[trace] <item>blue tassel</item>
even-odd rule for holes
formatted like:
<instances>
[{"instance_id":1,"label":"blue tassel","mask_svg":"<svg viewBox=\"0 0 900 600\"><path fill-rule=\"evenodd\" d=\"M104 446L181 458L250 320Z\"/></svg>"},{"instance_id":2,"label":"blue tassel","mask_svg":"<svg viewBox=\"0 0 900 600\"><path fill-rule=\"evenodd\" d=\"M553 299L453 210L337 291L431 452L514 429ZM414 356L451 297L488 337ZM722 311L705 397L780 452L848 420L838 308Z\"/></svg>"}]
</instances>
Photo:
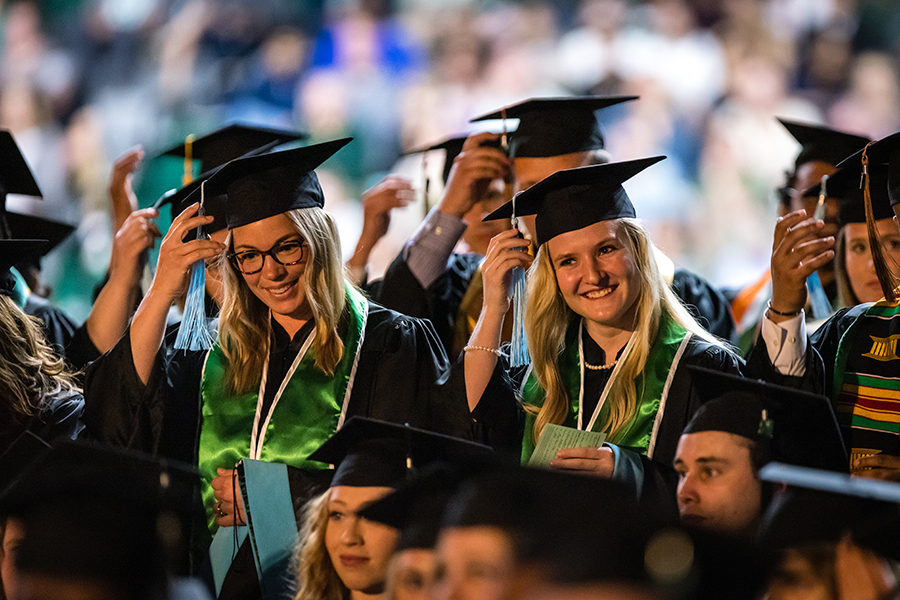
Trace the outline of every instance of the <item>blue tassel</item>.
<instances>
[{"instance_id":1,"label":"blue tassel","mask_svg":"<svg viewBox=\"0 0 900 600\"><path fill-rule=\"evenodd\" d=\"M513 285L513 321L511 337L510 358L510 365L514 367L524 366L530 362L525 329L525 315L526 293L525 287L526 275L525 270L516 266L511 273ZM518 221L515 211L515 195L512 200L513 207L512 226L517 229Z\"/></svg>"},{"instance_id":2,"label":"blue tassel","mask_svg":"<svg viewBox=\"0 0 900 600\"><path fill-rule=\"evenodd\" d=\"M211 348L214 342L214 337L210 334L205 312L205 261L201 259L192 264L189 286L183 316L175 342L175 350L205 350ZM201 228L198 228L197 239L202 237ZM198 214L203 214L202 203Z\"/></svg>"}]
</instances>

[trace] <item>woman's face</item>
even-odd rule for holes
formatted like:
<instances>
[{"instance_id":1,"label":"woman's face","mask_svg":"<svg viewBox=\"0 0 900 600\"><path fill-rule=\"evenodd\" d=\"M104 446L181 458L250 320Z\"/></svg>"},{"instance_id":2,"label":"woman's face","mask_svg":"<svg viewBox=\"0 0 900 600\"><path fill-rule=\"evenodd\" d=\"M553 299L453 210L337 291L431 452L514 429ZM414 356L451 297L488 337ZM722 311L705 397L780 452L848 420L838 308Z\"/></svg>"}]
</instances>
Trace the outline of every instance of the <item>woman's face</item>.
<instances>
[{"instance_id":1,"label":"woman's face","mask_svg":"<svg viewBox=\"0 0 900 600\"><path fill-rule=\"evenodd\" d=\"M306 321L311 315L306 295L304 274L309 258L309 249L293 222L286 214L279 214L232 230L233 253L238 254L245 252L266 252L286 242L303 241L303 258L295 265L282 265L271 256L264 256L262 269L255 273L242 275L252 293L270 308L278 321L291 320Z\"/></svg>"},{"instance_id":2,"label":"woman's face","mask_svg":"<svg viewBox=\"0 0 900 600\"><path fill-rule=\"evenodd\" d=\"M18 548L24 538L24 528L20 522L12 518L8 518L2 530L2 554L0 554L0 579L2 579L3 593L5 598L15 598L17 585L19 579L18 572L15 566L15 559Z\"/></svg>"},{"instance_id":3,"label":"woman's face","mask_svg":"<svg viewBox=\"0 0 900 600\"><path fill-rule=\"evenodd\" d=\"M487 526L447 528L441 532L438 547L438 566L433 599L438 600L499 600L504 597L512 581L514 570L514 560L512 544L507 534L500 528Z\"/></svg>"},{"instance_id":4,"label":"woman's face","mask_svg":"<svg viewBox=\"0 0 900 600\"><path fill-rule=\"evenodd\" d=\"M614 221L603 221L578 230L558 235L547 242L547 249L556 274L558 286L567 305L577 314L585 318L590 326L620 330L633 330L636 305L640 290L640 278L633 255L624 239L624 234Z\"/></svg>"},{"instance_id":5,"label":"woman's face","mask_svg":"<svg viewBox=\"0 0 900 600\"><path fill-rule=\"evenodd\" d=\"M396 529L361 518L357 513L367 505L391 492L391 487L363 487L335 486L331 489L325 537L326 550L339 577L349 590L375 594L383 592L388 567L399 533Z\"/></svg>"},{"instance_id":6,"label":"woman's face","mask_svg":"<svg viewBox=\"0 0 900 600\"><path fill-rule=\"evenodd\" d=\"M818 571L810 560L797 550L789 549L785 553L780 563L776 568L768 584L767 592L765 597L769 600L832 600L833 596L832 591L834 584L833 574L829 575Z\"/></svg>"},{"instance_id":7,"label":"woman's face","mask_svg":"<svg viewBox=\"0 0 900 600\"><path fill-rule=\"evenodd\" d=\"M845 266L851 289L860 302L873 302L882 298L883 294L875 271L865 223L850 223L844 226L845 246ZM883 219L875 222L877 232L888 266L895 275L900 275L900 231L893 219Z\"/></svg>"},{"instance_id":8,"label":"woman's face","mask_svg":"<svg viewBox=\"0 0 900 600\"><path fill-rule=\"evenodd\" d=\"M392 600L428 600L431 596L435 580L437 561L437 554L435 550L414 548L401 551L394 555L393 578L393 595Z\"/></svg>"}]
</instances>

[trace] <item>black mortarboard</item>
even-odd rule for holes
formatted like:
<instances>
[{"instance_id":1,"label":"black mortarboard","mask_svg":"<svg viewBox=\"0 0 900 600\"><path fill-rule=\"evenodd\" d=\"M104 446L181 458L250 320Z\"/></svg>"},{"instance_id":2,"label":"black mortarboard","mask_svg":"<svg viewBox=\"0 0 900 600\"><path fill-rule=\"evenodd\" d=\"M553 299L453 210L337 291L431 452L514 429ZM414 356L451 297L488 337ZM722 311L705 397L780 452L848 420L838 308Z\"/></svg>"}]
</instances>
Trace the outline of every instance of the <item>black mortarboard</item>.
<instances>
[{"instance_id":1,"label":"black mortarboard","mask_svg":"<svg viewBox=\"0 0 900 600\"><path fill-rule=\"evenodd\" d=\"M444 515L444 528L496 527L507 533L513 542L516 563L520 565L540 565L548 571L552 579L562 581L617 579L618 580L644 580L644 550L645 534L656 525L652 515L640 513L634 491L617 481L541 469L520 467L486 471L465 482L450 502Z\"/></svg>"},{"instance_id":2,"label":"black mortarboard","mask_svg":"<svg viewBox=\"0 0 900 600\"><path fill-rule=\"evenodd\" d=\"M476 460L490 452L490 448L476 443L404 425L360 417L353 417L337 432L310 455L309 459L334 465L336 469L331 486L370 487L395 487L406 478L412 469L419 469L434 461L450 458L457 460Z\"/></svg>"},{"instance_id":3,"label":"black mortarboard","mask_svg":"<svg viewBox=\"0 0 900 600\"><path fill-rule=\"evenodd\" d=\"M835 130L822 126L781 119L777 119L801 145L801 150L795 161L795 168L807 162L820 161L832 165L836 165L844 159L865 146L870 140L864 137Z\"/></svg>"},{"instance_id":4,"label":"black mortarboard","mask_svg":"<svg viewBox=\"0 0 900 600\"><path fill-rule=\"evenodd\" d=\"M826 179L825 186L827 197L834 198L839 201L839 218L841 224L866 222L865 210L864 191L860 186L861 170L861 165L846 164ZM869 164L869 173L871 178L870 189L874 219L880 220L894 217L888 193L888 169L886 164ZM821 192L822 184L818 183L802 193L806 197L818 197Z\"/></svg>"},{"instance_id":5,"label":"black mortarboard","mask_svg":"<svg viewBox=\"0 0 900 600\"><path fill-rule=\"evenodd\" d=\"M237 159L228 163L206 181L206 186L201 186L204 196L227 195L226 206L226 220L229 230L295 209L319 207L324 206L324 196L316 174L312 171L353 139L343 138L304 147Z\"/></svg>"},{"instance_id":6,"label":"black mortarboard","mask_svg":"<svg viewBox=\"0 0 900 600\"><path fill-rule=\"evenodd\" d=\"M762 444L773 460L810 467L847 471L849 461L833 411L827 398L787 387L698 367L689 367L702 405L684 429L684 435L706 431L722 431L739 435Z\"/></svg>"},{"instance_id":7,"label":"black mortarboard","mask_svg":"<svg viewBox=\"0 0 900 600\"><path fill-rule=\"evenodd\" d=\"M760 470L760 479L790 486L785 492L775 498L763 518L761 539L763 544L774 549L780 549L818 542L836 542L849 532L854 532L854 540L887 556L900 557L900 538L897 534L900 484L789 465L773 463ZM889 526L892 534L890 541L872 531L879 528L883 530Z\"/></svg>"},{"instance_id":8,"label":"black mortarboard","mask_svg":"<svg viewBox=\"0 0 900 600\"><path fill-rule=\"evenodd\" d=\"M637 160L602 164L557 171L526 190L518 193L513 199L490 214L483 220L511 219L515 208L515 216L535 215L535 234L537 245L543 244L559 234L581 229L598 222L620 218L636 216L634 208L621 184L648 167L662 160L665 155Z\"/></svg>"},{"instance_id":9,"label":"black mortarboard","mask_svg":"<svg viewBox=\"0 0 900 600\"><path fill-rule=\"evenodd\" d=\"M240 157L250 151L263 146L284 144L293 141L303 139L308 136L299 132L266 128L239 124L232 124L192 140L190 152L192 159L200 161L200 172L205 173L232 160ZM186 157L185 142L160 153L160 156Z\"/></svg>"},{"instance_id":10,"label":"black mortarboard","mask_svg":"<svg viewBox=\"0 0 900 600\"><path fill-rule=\"evenodd\" d=\"M533 98L475 118L471 122L502 119L519 119L519 125L511 136L510 155L515 158L556 156L605 148L604 138L594 111L620 103L637 99L637 96L594 96L590 97L569 97Z\"/></svg>"},{"instance_id":11,"label":"black mortarboard","mask_svg":"<svg viewBox=\"0 0 900 600\"><path fill-rule=\"evenodd\" d=\"M468 135L462 135L449 138L437 143L427 146L415 148L404 153L405 155L424 153L439 150L446 150L442 172L442 180L446 186L452 166L455 159L461 152Z\"/></svg>"},{"instance_id":12,"label":"black mortarboard","mask_svg":"<svg viewBox=\"0 0 900 600\"><path fill-rule=\"evenodd\" d=\"M48 245L43 249L42 254L46 254L57 246L76 230L76 226L66 223L38 216L17 213L7 212L7 220L10 230L13 239L48 239Z\"/></svg>"},{"instance_id":13,"label":"black mortarboard","mask_svg":"<svg viewBox=\"0 0 900 600\"><path fill-rule=\"evenodd\" d=\"M48 244L48 240L18 240L0 239L0 294L11 295L16 281L11 275L10 270L13 266L33 257L41 255Z\"/></svg>"},{"instance_id":14,"label":"black mortarboard","mask_svg":"<svg viewBox=\"0 0 900 600\"><path fill-rule=\"evenodd\" d=\"M23 571L58 576L109 580L138 592L147 584L158 583L165 574L165 561L186 552L192 520L203 518L197 494L199 477L195 469L162 462L153 458L81 442L63 442L34 462L0 497L0 512L22 520L26 534L17 554L17 567Z\"/></svg>"},{"instance_id":15,"label":"black mortarboard","mask_svg":"<svg viewBox=\"0 0 900 600\"><path fill-rule=\"evenodd\" d=\"M6 219L6 194L20 194L38 197L43 196L27 163L12 136L8 130L0 130L0 162L3 166L0 170L0 239L12 239Z\"/></svg>"},{"instance_id":16,"label":"black mortarboard","mask_svg":"<svg viewBox=\"0 0 900 600\"><path fill-rule=\"evenodd\" d=\"M471 473L471 469L440 462L429 466L410 479L404 482L392 493L374 502L361 511L360 515L366 519L388 525L401 531L397 544L396 551L415 548L430 549L435 547L440 529L442 516L452 496Z\"/></svg>"}]
</instances>

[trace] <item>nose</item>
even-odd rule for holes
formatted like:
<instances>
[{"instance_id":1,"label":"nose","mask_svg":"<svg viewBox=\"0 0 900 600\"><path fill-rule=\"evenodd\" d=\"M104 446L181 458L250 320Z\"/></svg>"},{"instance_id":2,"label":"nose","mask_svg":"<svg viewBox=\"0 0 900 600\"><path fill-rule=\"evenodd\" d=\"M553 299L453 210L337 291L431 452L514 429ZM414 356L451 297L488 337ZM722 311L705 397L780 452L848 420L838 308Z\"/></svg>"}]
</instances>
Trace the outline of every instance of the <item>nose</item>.
<instances>
[{"instance_id":1,"label":"nose","mask_svg":"<svg viewBox=\"0 0 900 600\"><path fill-rule=\"evenodd\" d=\"M595 284L599 284L605 276L604 271L598 259L592 259L594 260L584 261L582 271L582 278L586 283Z\"/></svg>"},{"instance_id":2,"label":"nose","mask_svg":"<svg viewBox=\"0 0 900 600\"><path fill-rule=\"evenodd\" d=\"M264 263L261 272L261 274L267 279L273 280L283 276L286 271L285 267L279 263L270 255L267 254L263 256Z\"/></svg>"},{"instance_id":3,"label":"nose","mask_svg":"<svg viewBox=\"0 0 900 600\"><path fill-rule=\"evenodd\" d=\"M345 519L343 530L342 528L340 539L343 543L349 546L358 545L362 543L362 538L360 532L360 520L357 518L349 517Z\"/></svg>"},{"instance_id":4,"label":"nose","mask_svg":"<svg viewBox=\"0 0 900 600\"><path fill-rule=\"evenodd\" d=\"M680 507L685 505L697 503L700 499L694 476L688 473L679 478L677 489L677 502Z\"/></svg>"}]
</instances>

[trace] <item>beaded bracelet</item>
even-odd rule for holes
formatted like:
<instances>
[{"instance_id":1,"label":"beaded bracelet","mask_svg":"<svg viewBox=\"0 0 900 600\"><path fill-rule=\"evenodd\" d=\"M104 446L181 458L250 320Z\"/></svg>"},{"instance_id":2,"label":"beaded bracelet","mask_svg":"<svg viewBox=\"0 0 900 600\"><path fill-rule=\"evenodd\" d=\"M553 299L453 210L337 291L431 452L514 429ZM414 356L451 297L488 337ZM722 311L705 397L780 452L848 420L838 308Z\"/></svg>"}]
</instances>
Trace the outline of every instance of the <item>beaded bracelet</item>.
<instances>
[{"instance_id":1,"label":"beaded bracelet","mask_svg":"<svg viewBox=\"0 0 900 600\"><path fill-rule=\"evenodd\" d=\"M463 349L464 352L467 352L471 350L476 350L488 352L493 354L497 356L497 357L501 357L506 356L501 351L495 348L491 348L482 346L465 346Z\"/></svg>"},{"instance_id":2,"label":"beaded bracelet","mask_svg":"<svg viewBox=\"0 0 900 600\"><path fill-rule=\"evenodd\" d=\"M771 300L769 300L767 306L769 311L777 315L785 317L794 317L799 315L802 313L802 309L795 312L785 312L779 311L773 308Z\"/></svg>"}]
</instances>

